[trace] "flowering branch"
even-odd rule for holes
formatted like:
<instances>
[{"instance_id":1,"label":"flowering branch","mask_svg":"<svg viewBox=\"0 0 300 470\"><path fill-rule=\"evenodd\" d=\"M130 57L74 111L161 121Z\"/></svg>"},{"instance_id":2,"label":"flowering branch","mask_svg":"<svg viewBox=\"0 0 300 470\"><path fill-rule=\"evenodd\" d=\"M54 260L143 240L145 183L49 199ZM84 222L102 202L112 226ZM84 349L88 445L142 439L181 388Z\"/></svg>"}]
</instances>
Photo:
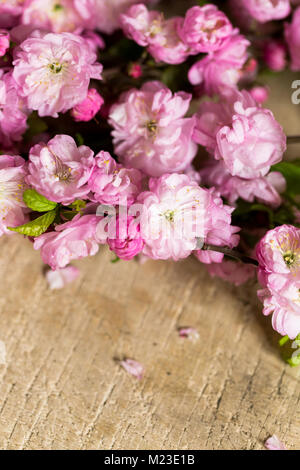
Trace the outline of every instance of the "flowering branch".
<instances>
[{"instance_id":1,"label":"flowering branch","mask_svg":"<svg viewBox=\"0 0 300 470\"><path fill-rule=\"evenodd\" d=\"M150 0L134 0L88 1L88 7L79 7L77 1L54 5L56 14L39 0L27 2L0 1L0 235L15 231L30 238L45 263L53 269L52 284L62 286L77 273L67 265L73 260L96 254L100 245L106 244L115 255L113 262L132 259L140 254L148 258L178 261L192 255L205 264L210 274L240 285L257 274L262 287L257 293L264 306L264 315L273 314L273 326L282 336L293 339L291 365L300 364L300 160L282 161L287 144L300 144L300 135L287 136L271 111L262 106L271 91L269 87L259 85L259 73L268 68L279 73L289 65L293 71L300 71L300 6L291 6L290 0L271 2L252 0L232 0L228 8L235 23L213 2L200 1L181 16L171 16L147 6ZM281 20L271 35L258 25L274 20ZM138 363L125 361L127 369L137 376L140 372ZM296 79L292 101L298 103L299 83ZM27 27L14 43L16 25ZM247 256L255 246L257 252L251 257ZM7 19L7 4L19 4L10 8ZM98 31L105 33L105 44Z\"/></svg>"}]
</instances>

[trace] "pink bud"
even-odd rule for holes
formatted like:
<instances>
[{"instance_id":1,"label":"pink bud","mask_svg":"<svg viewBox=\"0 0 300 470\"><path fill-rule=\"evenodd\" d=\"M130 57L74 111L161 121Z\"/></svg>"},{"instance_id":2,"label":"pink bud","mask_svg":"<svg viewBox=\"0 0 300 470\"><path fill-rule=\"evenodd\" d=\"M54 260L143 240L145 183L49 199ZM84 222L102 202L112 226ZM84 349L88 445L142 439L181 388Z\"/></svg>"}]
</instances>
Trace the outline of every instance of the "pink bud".
<instances>
[{"instance_id":1,"label":"pink bud","mask_svg":"<svg viewBox=\"0 0 300 470\"><path fill-rule=\"evenodd\" d=\"M244 72L247 73L252 74L250 73L255 73L257 69L258 64L256 59L254 58L250 58L246 63L243 69Z\"/></svg>"},{"instance_id":2,"label":"pink bud","mask_svg":"<svg viewBox=\"0 0 300 470\"><path fill-rule=\"evenodd\" d=\"M0 57L4 56L9 48L10 42L10 38L9 33L5 30L0 30Z\"/></svg>"},{"instance_id":3,"label":"pink bud","mask_svg":"<svg viewBox=\"0 0 300 470\"><path fill-rule=\"evenodd\" d=\"M256 86L249 90L249 92L255 101L259 104L263 104L268 99L269 95L269 91L267 87L263 86Z\"/></svg>"},{"instance_id":4,"label":"pink bud","mask_svg":"<svg viewBox=\"0 0 300 470\"><path fill-rule=\"evenodd\" d=\"M142 73L142 69L141 65L136 63L131 63L133 64L130 64L128 72L129 76L136 79L140 77L141 77Z\"/></svg>"},{"instance_id":5,"label":"pink bud","mask_svg":"<svg viewBox=\"0 0 300 470\"><path fill-rule=\"evenodd\" d=\"M271 40L266 42L263 49L263 57L266 64L271 70L276 71L282 71L286 66L286 48L284 44L280 41L275 40Z\"/></svg>"},{"instance_id":6,"label":"pink bud","mask_svg":"<svg viewBox=\"0 0 300 470\"><path fill-rule=\"evenodd\" d=\"M82 102L77 105L71 110L71 114L75 121L90 121L97 114L101 107L104 102L102 96L98 93L96 89L89 89L87 97Z\"/></svg>"},{"instance_id":7,"label":"pink bud","mask_svg":"<svg viewBox=\"0 0 300 470\"><path fill-rule=\"evenodd\" d=\"M116 227L116 236L107 240L110 249L115 252L120 259L127 260L133 259L137 255L142 251L144 244L143 240L140 233L140 229L136 222L134 218L130 216L126 217L119 216L117 220ZM127 179L130 177L127 175Z\"/></svg>"}]
</instances>

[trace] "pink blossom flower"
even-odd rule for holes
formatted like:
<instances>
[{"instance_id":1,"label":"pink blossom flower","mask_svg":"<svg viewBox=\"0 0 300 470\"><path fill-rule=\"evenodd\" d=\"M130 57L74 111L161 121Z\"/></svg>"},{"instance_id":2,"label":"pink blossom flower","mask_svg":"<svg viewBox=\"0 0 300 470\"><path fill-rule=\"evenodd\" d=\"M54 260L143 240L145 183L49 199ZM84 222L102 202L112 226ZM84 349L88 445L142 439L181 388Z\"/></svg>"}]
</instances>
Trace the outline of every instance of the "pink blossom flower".
<instances>
[{"instance_id":1,"label":"pink blossom flower","mask_svg":"<svg viewBox=\"0 0 300 470\"><path fill-rule=\"evenodd\" d=\"M24 159L18 156L2 155L0 157L0 236L4 234L12 234L13 232L9 231L6 227L15 227L23 224L26 220L26 206L23 200L23 193L26 188L25 179L27 172L27 167Z\"/></svg>"},{"instance_id":2,"label":"pink blossom flower","mask_svg":"<svg viewBox=\"0 0 300 470\"><path fill-rule=\"evenodd\" d=\"M158 11L149 11L144 4L140 3L132 6L125 13L120 16L120 20L123 31L127 37L134 40L138 44L144 47L150 44L155 45L161 44L161 45L165 44L165 37L163 33L164 23L164 16Z\"/></svg>"},{"instance_id":3,"label":"pink blossom flower","mask_svg":"<svg viewBox=\"0 0 300 470\"><path fill-rule=\"evenodd\" d=\"M91 29L96 28L103 33L110 34L120 27L120 15L126 11L132 4L140 3L140 0L74 0L77 10L86 21L88 21ZM147 0L144 1L146 4Z\"/></svg>"},{"instance_id":4,"label":"pink blossom flower","mask_svg":"<svg viewBox=\"0 0 300 470\"><path fill-rule=\"evenodd\" d=\"M252 97L258 104L262 104L269 99L269 90L267 87L263 86L255 86L249 90L249 92Z\"/></svg>"},{"instance_id":5,"label":"pink blossom flower","mask_svg":"<svg viewBox=\"0 0 300 470\"><path fill-rule=\"evenodd\" d=\"M151 176L159 176L167 172L176 172L184 170L191 162L197 151L197 147L191 139L194 127L194 118L183 118L189 107L191 95L183 92L179 92L174 94L160 82L148 82L142 86L141 90L133 89L121 96L119 102L112 106L110 113L109 122L114 129L112 133L116 153L127 167L137 168Z\"/></svg>"},{"instance_id":6,"label":"pink blossom flower","mask_svg":"<svg viewBox=\"0 0 300 470\"><path fill-rule=\"evenodd\" d=\"M265 447L269 450L287 450L285 446L275 434L267 439L265 443Z\"/></svg>"},{"instance_id":7,"label":"pink blossom flower","mask_svg":"<svg viewBox=\"0 0 300 470\"><path fill-rule=\"evenodd\" d=\"M0 145L6 148L11 147L13 143L21 140L22 134L26 131L28 111L23 99L19 96L16 84L10 71L4 74L0 69Z\"/></svg>"},{"instance_id":8,"label":"pink blossom flower","mask_svg":"<svg viewBox=\"0 0 300 470\"><path fill-rule=\"evenodd\" d=\"M285 39L288 45L289 51L291 58L291 69L294 71L300 71L300 6L294 11L292 22L285 25Z\"/></svg>"},{"instance_id":9,"label":"pink blossom flower","mask_svg":"<svg viewBox=\"0 0 300 470\"><path fill-rule=\"evenodd\" d=\"M290 301L286 297L275 292L267 288L258 291L258 296L264 306L263 311L264 316L272 314L272 328L282 335L288 335L292 339L296 338L300 331L300 313L298 297L296 297L299 293L299 286L293 285L293 288L290 293L292 294ZM276 277L280 279L280 275Z\"/></svg>"},{"instance_id":10,"label":"pink blossom flower","mask_svg":"<svg viewBox=\"0 0 300 470\"><path fill-rule=\"evenodd\" d=\"M199 335L198 331L194 328L190 327L182 327L184 328L179 328L178 332L180 337L189 339L193 341L196 341L198 338L199 340Z\"/></svg>"},{"instance_id":11,"label":"pink blossom flower","mask_svg":"<svg viewBox=\"0 0 300 470\"><path fill-rule=\"evenodd\" d=\"M13 76L19 87L20 94L26 98L29 108L38 111L40 116L48 116L57 117L59 112L65 112L84 100L87 96L90 78L101 79L102 66L95 62L96 55L85 40L79 36L71 33L65 33L57 34L49 33L40 38L28 38L17 49L14 64Z\"/></svg>"},{"instance_id":12,"label":"pink blossom flower","mask_svg":"<svg viewBox=\"0 0 300 470\"><path fill-rule=\"evenodd\" d=\"M232 176L236 176L247 179L252 179L264 176L269 172L271 165L281 161L283 154L286 149L286 138L281 127L274 117L271 111L258 106L249 93L245 91L241 92L233 90L223 95L223 100L218 103L203 103L196 117L196 124L193 138L200 144L205 146L218 160L222 159L226 167Z\"/></svg>"},{"instance_id":13,"label":"pink blossom flower","mask_svg":"<svg viewBox=\"0 0 300 470\"><path fill-rule=\"evenodd\" d=\"M203 183L216 187L221 194L229 200L231 205L240 197L250 202L257 200L275 207L279 206L281 203L280 193L284 192L285 188L285 180L281 174L273 172L265 176L254 177L250 179L247 179L232 175L231 170L222 160L219 163L211 162L200 172ZM223 125L227 125L231 122L235 122L235 111L232 105L233 101L226 99L218 103L212 102L204 102L200 105L199 110L196 116L196 124L194 132L194 137L195 141L204 146L208 152L219 158L219 151L217 145L217 135ZM246 105L252 107L257 105L244 91L244 95L238 99L245 100Z\"/></svg>"},{"instance_id":14,"label":"pink blossom flower","mask_svg":"<svg viewBox=\"0 0 300 470\"><path fill-rule=\"evenodd\" d=\"M79 213L72 221L56 226L54 231L45 233L34 239L34 249L40 250L42 259L46 263L54 270L60 269L65 267L73 260L95 255L99 248L99 243L104 242L97 237L97 228L100 218L95 215L83 215L81 218Z\"/></svg>"},{"instance_id":15,"label":"pink blossom flower","mask_svg":"<svg viewBox=\"0 0 300 470\"><path fill-rule=\"evenodd\" d=\"M23 10L23 5L25 0L0 0L0 28L9 28L16 25Z\"/></svg>"},{"instance_id":16,"label":"pink blossom flower","mask_svg":"<svg viewBox=\"0 0 300 470\"><path fill-rule=\"evenodd\" d=\"M190 54L205 53L209 53L217 50L221 48L227 38L233 34L233 28L230 22L224 13L219 10L215 5L209 4L202 7L195 6L187 10L184 20L179 30L179 34L183 42L188 45Z\"/></svg>"},{"instance_id":17,"label":"pink blossom flower","mask_svg":"<svg viewBox=\"0 0 300 470\"><path fill-rule=\"evenodd\" d=\"M114 237L108 236L107 242L110 249L121 259L126 260L130 260L140 253L143 249L144 243L143 239L141 238L140 229L139 225L133 217L129 216L123 217L119 215L116 222L116 233Z\"/></svg>"},{"instance_id":18,"label":"pink blossom flower","mask_svg":"<svg viewBox=\"0 0 300 470\"><path fill-rule=\"evenodd\" d=\"M187 58L189 54L189 50L186 44L182 42L178 34L178 32L180 25L183 20L179 17L174 17L164 21L163 33L165 40L163 44L159 44L149 45L148 52L152 55L156 62L164 62L170 64L180 64L184 62Z\"/></svg>"},{"instance_id":19,"label":"pink blossom flower","mask_svg":"<svg viewBox=\"0 0 300 470\"><path fill-rule=\"evenodd\" d=\"M282 19L288 16L291 10L289 0L242 0L242 5L253 18L262 23L273 20L277 20Z\"/></svg>"},{"instance_id":20,"label":"pink blossom flower","mask_svg":"<svg viewBox=\"0 0 300 470\"><path fill-rule=\"evenodd\" d=\"M10 36L8 31L4 30L0 30L0 57L4 56L9 48L10 46Z\"/></svg>"},{"instance_id":21,"label":"pink blossom flower","mask_svg":"<svg viewBox=\"0 0 300 470\"><path fill-rule=\"evenodd\" d=\"M71 114L75 121L89 121L94 118L99 111L104 101L101 95L97 91L95 88L89 89L87 97L80 103L75 106L71 111Z\"/></svg>"},{"instance_id":22,"label":"pink blossom flower","mask_svg":"<svg viewBox=\"0 0 300 470\"><path fill-rule=\"evenodd\" d=\"M246 180L236 177L232 177L225 191L230 194L229 199L231 201L233 196L235 201L240 197L249 202L253 202L256 200L261 203L268 205L273 208L279 207L282 202L281 194L286 190L286 181L280 172L270 172L264 177L257 178L250 180Z\"/></svg>"},{"instance_id":23,"label":"pink blossom flower","mask_svg":"<svg viewBox=\"0 0 300 470\"><path fill-rule=\"evenodd\" d=\"M166 259L173 258L175 261L190 255L192 251L196 249L198 239L204 239L206 236L211 225L214 211L211 211L211 193L207 190L199 187L197 183L189 178L187 175L179 174L167 174L157 179L151 178L149 184L150 190L140 194L137 201L143 204L143 209L141 217L141 235L145 242L143 253L148 256L154 259Z\"/></svg>"},{"instance_id":24,"label":"pink blossom flower","mask_svg":"<svg viewBox=\"0 0 300 470\"><path fill-rule=\"evenodd\" d=\"M280 161L286 149L286 137L281 126L275 119L273 114L270 110L259 108L246 91L233 96L233 103L234 113L230 125L222 127L217 133L216 137L217 141L217 150L214 156L218 159L223 159L226 166L232 175L248 179L264 176L269 172L271 166Z\"/></svg>"},{"instance_id":25,"label":"pink blossom flower","mask_svg":"<svg viewBox=\"0 0 300 470\"><path fill-rule=\"evenodd\" d=\"M176 17L165 20L161 12L155 11L149 11L144 4L133 5L125 14L120 16L122 28L126 36L134 40L140 45L148 48L148 52L153 56L155 60L173 64L178 64L184 62L188 55L188 48L179 37L178 32L182 22L182 18Z\"/></svg>"},{"instance_id":26,"label":"pink blossom flower","mask_svg":"<svg viewBox=\"0 0 300 470\"><path fill-rule=\"evenodd\" d=\"M218 277L237 286L239 286L245 283L249 280L255 277L256 270L254 266L246 264L239 262L228 260L223 260L222 263L218 263L208 264L207 268L209 272L212 277Z\"/></svg>"},{"instance_id":27,"label":"pink blossom flower","mask_svg":"<svg viewBox=\"0 0 300 470\"><path fill-rule=\"evenodd\" d=\"M262 269L268 273L289 274L293 271L293 278L298 271L300 277L300 229L290 225L282 225L272 230L268 231L259 243L256 250L257 258L260 264L260 269Z\"/></svg>"},{"instance_id":28,"label":"pink blossom flower","mask_svg":"<svg viewBox=\"0 0 300 470\"><path fill-rule=\"evenodd\" d=\"M293 339L300 333L300 298L299 294L300 282L300 229L289 225L283 225L267 232L257 246L256 252L259 265L258 278L264 289L257 293L264 305L263 313L266 315L273 313L272 320L273 328L281 334L286 335Z\"/></svg>"},{"instance_id":29,"label":"pink blossom flower","mask_svg":"<svg viewBox=\"0 0 300 470\"><path fill-rule=\"evenodd\" d=\"M225 246L231 248L236 247L239 243L240 237L236 234L240 229L237 227L231 225L231 213L233 212L234 208L223 204L223 202L218 193L214 189L210 190L212 197L212 202L210 209L213 214L213 222L211 227L206 236L205 243L217 246ZM202 262L207 264L219 262L222 262L224 255L213 251L200 249L195 252L196 257Z\"/></svg>"},{"instance_id":30,"label":"pink blossom flower","mask_svg":"<svg viewBox=\"0 0 300 470\"><path fill-rule=\"evenodd\" d=\"M205 94L211 95L222 92L225 87L236 87L236 86L243 74L243 68L248 58L247 49L251 43L243 36L236 33L229 37L223 44L222 48L213 53L208 55L204 58L194 64L189 71L188 76L190 82L194 85L201 85Z\"/></svg>"},{"instance_id":31,"label":"pink blossom flower","mask_svg":"<svg viewBox=\"0 0 300 470\"><path fill-rule=\"evenodd\" d=\"M132 359L123 359L125 360L120 361L120 365L124 368L126 372L140 380L143 378L145 371L144 366L140 363Z\"/></svg>"},{"instance_id":32,"label":"pink blossom flower","mask_svg":"<svg viewBox=\"0 0 300 470\"><path fill-rule=\"evenodd\" d=\"M268 67L272 70L277 71L281 71L286 68L287 57L286 59L287 53L286 47L283 42L276 40L268 40L263 47L263 58Z\"/></svg>"},{"instance_id":33,"label":"pink blossom flower","mask_svg":"<svg viewBox=\"0 0 300 470\"><path fill-rule=\"evenodd\" d=\"M125 199L127 204L132 204L141 190L142 180L142 175L140 171L135 169L126 169L112 158L108 152L101 151L95 158L95 166L88 183L90 191L94 193L93 199L98 202L105 204L122 204Z\"/></svg>"},{"instance_id":34,"label":"pink blossom flower","mask_svg":"<svg viewBox=\"0 0 300 470\"><path fill-rule=\"evenodd\" d=\"M64 287L68 284L73 282L78 277L80 272L79 269L74 266L68 266L66 267L61 269L53 270L48 270L45 275L48 282L48 284L51 290L60 289Z\"/></svg>"},{"instance_id":35,"label":"pink blossom flower","mask_svg":"<svg viewBox=\"0 0 300 470\"><path fill-rule=\"evenodd\" d=\"M250 179L246 179L236 176L232 176L222 161L211 163L199 172L203 183L216 188L222 196L226 198L232 206L240 197L246 201L251 202L257 201L275 208L281 204L282 200L280 194L284 192L286 184L284 177L278 172L271 172L264 177Z\"/></svg>"},{"instance_id":36,"label":"pink blossom flower","mask_svg":"<svg viewBox=\"0 0 300 470\"><path fill-rule=\"evenodd\" d=\"M66 135L57 135L47 143L38 144L31 148L29 156L29 174L27 178L27 182L40 193L50 200L62 203L66 205L72 203L75 199L86 198L90 190L87 184L93 170L95 164L93 151L88 147L83 145L78 148L73 138Z\"/></svg>"},{"instance_id":37,"label":"pink blossom flower","mask_svg":"<svg viewBox=\"0 0 300 470\"><path fill-rule=\"evenodd\" d=\"M55 33L66 32L72 32L76 30L78 32L84 28L84 20L79 14L74 5L74 0L28 0L25 2L21 20L22 24L34 25L37 28L47 30Z\"/></svg>"}]
</instances>

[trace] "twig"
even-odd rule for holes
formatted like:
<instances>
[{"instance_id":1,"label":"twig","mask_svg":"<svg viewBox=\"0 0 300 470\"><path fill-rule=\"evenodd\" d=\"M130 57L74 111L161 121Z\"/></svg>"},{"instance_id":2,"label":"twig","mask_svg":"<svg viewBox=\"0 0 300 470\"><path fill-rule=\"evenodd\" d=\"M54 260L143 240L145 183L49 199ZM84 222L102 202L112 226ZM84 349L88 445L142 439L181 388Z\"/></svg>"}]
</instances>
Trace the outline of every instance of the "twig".
<instances>
[{"instance_id":1,"label":"twig","mask_svg":"<svg viewBox=\"0 0 300 470\"><path fill-rule=\"evenodd\" d=\"M232 250L226 247L221 247L213 245L208 244L204 244L202 248L200 249L205 250L213 251L217 252L222 253L227 256L237 259L243 262L243 263L250 264L257 266L258 266L258 262L254 259L234 250Z\"/></svg>"},{"instance_id":2,"label":"twig","mask_svg":"<svg viewBox=\"0 0 300 470\"><path fill-rule=\"evenodd\" d=\"M295 144L300 143L300 136L287 136L287 144Z\"/></svg>"}]
</instances>

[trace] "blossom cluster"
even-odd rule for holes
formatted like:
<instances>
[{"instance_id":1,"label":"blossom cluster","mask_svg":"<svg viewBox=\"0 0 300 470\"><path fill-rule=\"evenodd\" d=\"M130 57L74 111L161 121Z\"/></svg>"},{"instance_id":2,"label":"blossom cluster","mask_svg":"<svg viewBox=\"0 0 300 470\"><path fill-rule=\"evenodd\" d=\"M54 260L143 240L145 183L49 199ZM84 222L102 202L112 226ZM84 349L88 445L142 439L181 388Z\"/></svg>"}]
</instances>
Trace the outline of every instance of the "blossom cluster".
<instances>
[{"instance_id":1,"label":"blossom cluster","mask_svg":"<svg viewBox=\"0 0 300 470\"><path fill-rule=\"evenodd\" d=\"M117 260L145 259L180 260L192 255L206 266L211 275L223 278L238 286L255 277L256 271L263 289L259 291L265 314L272 313L274 330L293 339L300 333L299 279L300 253L299 203L292 174L297 164L283 162L287 141L283 128L265 104L271 90L259 82L260 70L266 67L278 72L290 65L291 70L300 70L300 9L287 0L228 1L226 13L213 3L188 8L184 16L169 17L159 10L159 2L128 0L0 0L0 235L23 234L29 238L45 263L52 269L46 275L52 288L60 288L77 277L79 271L69 262L97 254L102 245L107 245Z\"/></svg>"},{"instance_id":2,"label":"blossom cluster","mask_svg":"<svg viewBox=\"0 0 300 470\"><path fill-rule=\"evenodd\" d=\"M171 64L179 64L185 61L191 55L207 54L204 58L194 63L189 72L188 77L193 85L203 85L204 91L208 94L218 93L222 87L236 85L244 73L243 69L248 59L247 49L250 44L246 38L240 34L238 29L233 27L227 16L213 4L208 4L202 7L195 6L187 10L185 17L174 17L166 20L160 11L149 11L143 3L132 6L127 12L121 15L121 25L125 34L141 46L145 47L157 62L165 62Z\"/></svg>"}]
</instances>

